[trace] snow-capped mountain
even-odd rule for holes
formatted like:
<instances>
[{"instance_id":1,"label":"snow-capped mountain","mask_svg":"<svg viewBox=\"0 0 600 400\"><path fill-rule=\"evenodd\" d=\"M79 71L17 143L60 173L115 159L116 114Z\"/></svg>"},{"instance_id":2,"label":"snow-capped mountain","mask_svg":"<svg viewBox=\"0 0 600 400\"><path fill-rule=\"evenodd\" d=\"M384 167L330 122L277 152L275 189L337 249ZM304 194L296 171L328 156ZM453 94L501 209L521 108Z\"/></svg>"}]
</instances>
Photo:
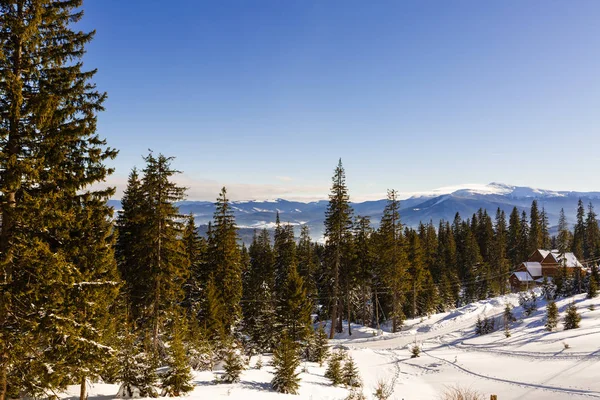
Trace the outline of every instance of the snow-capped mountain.
<instances>
[{"instance_id":1,"label":"snow-capped mountain","mask_svg":"<svg viewBox=\"0 0 600 400\"><path fill-rule=\"evenodd\" d=\"M437 225L441 219L452 221L457 211L464 218L468 218L481 207L493 215L499 207L508 215L515 206L520 211L524 210L529 211L533 199L537 199L540 207L545 208L551 225L557 225L559 210L564 208L568 221L574 224L577 204L579 198L587 205L590 201L597 206L600 213L600 192L587 192L557 191L495 183L484 185L473 184L441 189L426 193L415 194L401 201L401 217L404 224L415 227L421 222L432 222ZM323 222L327 204L326 200L307 203L282 199L265 201L236 201L231 204L244 241L249 241L254 229L273 228L277 212L279 212L281 221L298 226L307 224L314 239L320 238L323 233ZM186 201L179 203L181 214L194 214L197 224L205 227L212 218L215 208L213 202L201 201ZM386 200L378 200L353 203L355 215L370 216L374 226L378 225ZM111 203L118 208L118 202Z\"/></svg>"}]
</instances>

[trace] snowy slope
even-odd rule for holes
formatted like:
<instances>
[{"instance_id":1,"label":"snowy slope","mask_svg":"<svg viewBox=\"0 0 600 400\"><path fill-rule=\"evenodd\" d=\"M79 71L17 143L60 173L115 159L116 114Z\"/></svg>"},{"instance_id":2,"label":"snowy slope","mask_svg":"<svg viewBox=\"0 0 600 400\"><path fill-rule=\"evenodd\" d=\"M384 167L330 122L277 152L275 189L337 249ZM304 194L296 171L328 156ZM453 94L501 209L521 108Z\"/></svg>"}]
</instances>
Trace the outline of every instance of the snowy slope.
<instances>
[{"instance_id":1,"label":"snowy slope","mask_svg":"<svg viewBox=\"0 0 600 400\"><path fill-rule=\"evenodd\" d=\"M582 317L581 328L565 331L560 323L556 332L548 332L544 329L545 317L545 302L538 299L536 311L529 317L524 316L516 295L509 295L471 304L447 313L436 314L423 320L410 320L406 322L404 330L394 334L354 325L354 334L350 337L345 333L339 335L330 344L347 348L359 367L364 384L364 394L370 399L378 379L395 381L393 399L436 399L448 387L457 384L479 391L488 399L490 394L497 394L499 399L567 399L600 398L600 381L597 377L600 366L600 298L589 300L583 295L557 302L562 318L565 309L573 299ZM194 400L224 398L249 400L258 399L344 399L348 393L347 389L331 386L323 376L325 368L312 363L306 363L308 372L301 373L302 382L299 396L281 395L270 391L271 368L267 366L260 370L250 369L244 372L240 384L212 384L220 371L196 373L195 390L186 397ZM474 336L474 325L478 316L501 316L506 303L516 306L513 311L518 320L511 325L511 337L506 338L502 329L488 335ZM112 398L118 390L118 386L97 384L90 388L91 400ZM416 341L424 350L419 358L411 359L409 349ZM78 388L74 387L63 397L76 396ZM589 309L593 304L595 311Z\"/></svg>"}]
</instances>

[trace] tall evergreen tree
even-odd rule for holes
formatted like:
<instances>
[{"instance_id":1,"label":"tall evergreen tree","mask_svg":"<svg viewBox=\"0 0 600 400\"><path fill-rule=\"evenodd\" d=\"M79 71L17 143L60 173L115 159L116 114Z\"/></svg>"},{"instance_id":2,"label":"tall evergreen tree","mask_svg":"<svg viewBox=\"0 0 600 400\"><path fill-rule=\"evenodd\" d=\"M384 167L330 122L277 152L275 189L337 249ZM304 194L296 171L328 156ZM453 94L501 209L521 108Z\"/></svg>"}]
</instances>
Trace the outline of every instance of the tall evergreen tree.
<instances>
[{"instance_id":1,"label":"tall evergreen tree","mask_svg":"<svg viewBox=\"0 0 600 400\"><path fill-rule=\"evenodd\" d=\"M586 217L585 226L584 257L587 259L600 257L600 230L598 225L597 216L592 205L591 201L588 206L588 212Z\"/></svg>"},{"instance_id":2,"label":"tall evergreen tree","mask_svg":"<svg viewBox=\"0 0 600 400\"><path fill-rule=\"evenodd\" d=\"M404 319L403 308L403 304L407 290L407 258L404 239L402 233L402 227L399 214L400 204L395 190L388 190L387 203L384 210L378 232L378 262L380 265L381 275L389 288L390 296L390 308L392 323L392 331L397 332L400 328Z\"/></svg>"},{"instance_id":3,"label":"tall evergreen tree","mask_svg":"<svg viewBox=\"0 0 600 400\"><path fill-rule=\"evenodd\" d=\"M577 258L581 260L584 259L585 237L585 210L583 202L581 199L579 199L577 209L576 219L576 223L574 228L572 246L572 251Z\"/></svg>"},{"instance_id":4,"label":"tall evergreen tree","mask_svg":"<svg viewBox=\"0 0 600 400\"><path fill-rule=\"evenodd\" d=\"M417 301L423 289L423 287L426 282L426 275L427 271L424 264L424 257L423 250L421 246L421 242L418 235L414 230L410 230L407 236L408 266L408 274L411 299L411 303L409 306L410 314L413 319L418 315L418 305Z\"/></svg>"},{"instance_id":5,"label":"tall evergreen tree","mask_svg":"<svg viewBox=\"0 0 600 400\"><path fill-rule=\"evenodd\" d=\"M373 266L375 261L374 247L373 242L373 229L371 226L369 217L357 216L354 225L355 261L356 265L357 281L360 299L360 308L359 312L360 318L362 324L368 326L373 318L372 295L372 291L374 283L375 273Z\"/></svg>"},{"instance_id":6,"label":"tall evergreen tree","mask_svg":"<svg viewBox=\"0 0 600 400\"><path fill-rule=\"evenodd\" d=\"M505 294L508 286L508 277L510 266L506 251L507 247L507 230L505 214L499 207L496 212L495 225L495 230L490 259L489 263L490 267L491 275L495 277L492 292L495 294Z\"/></svg>"},{"instance_id":7,"label":"tall evergreen tree","mask_svg":"<svg viewBox=\"0 0 600 400\"><path fill-rule=\"evenodd\" d=\"M280 295L277 310L277 316L282 330L293 340L297 342L305 340L311 332L311 322L312 303L308 297L302 278L298 273L295 265L293 263L289 268L285 285Z\"/></svg>"},{"instance_id":8,"label":"tall evergreen tree","mask_svg":"<svg viewBox=\"0 0 600 400\"><path fill-rule=\"evenodd\" d=\"M190 214L187 219L182 237L185 253L189 263L189 277L185 287L185 305L191 318L198 318L201 308L205 286L208 279L205 262L206 246L206 241L200 236L194 220L194 216Z\"/></svg>"},{"instance_id":9,"label":"tall evergreen tree","mask_svg":"<svg viewBox=\"0 0 600 400\"><path fill-rule=\"evenodd\" d=\"M340 158L338 165L335 170L332 180L332 187L329 197L329 201L326 212L325 225L326 249L327 259L326 261L330 284L330 294L331 299L330 304L331 309L330 316L332 321L330 334L330 338L333 338L337 322L337 318L341 316L338 312L341 305L340 272L343 268L345 242L348 240L352 225L352 215L353 211L350 205L349 200L348 191L345 180L345 172Z\"/></svg>"},{"instance_id":10,"label":"tall evergreen tree","mask_svg":"<svg viewBox=\"0 0 600 400\"><path fill-rule=\"evenodd\" d=\"M527 215L524 210L521 215L521 219L520 223L521 231L519 242L519 262L526 261L531 253L530 250L533 242L530 239L530 229L529 224L527 219Z\"/></svg>"},{"instance_id":11,"label":"tall evergreen tree","mask_svg":"<svg viewBox=\"0 0 600 400\"><path fill-rule=\"evenodd\" d=\"M530 214L529 237L529 244L527 254L528 255L532 253L537 249L542 248L543 239L541 219L538 207L537 200L533 200L531 206Z\"/></svg>"},{"instance_id":12,"label":"tall evergreen tree","mask_svg":"<svg viewBox=\"0 0 600 400\"><path fill-rule=\"evenodd\" d=\"M560 254L563 255L568 252L569 252L572 246L572 242L573 238L568 226L568 223L563 209L561 209L559 216L558 227L557 244L557 248Z\"/></svg>"},{"instance_id":13,"label":"tall evergreen tree","mask_svg":"<svg viewBox=\"0 0 600 400\"><path fill-rule=\"evenodd\" d=\"M548 215L543 206L540 215L540 225L542 241L541 242L541 247L544 249L551 249L552 245L550 236L549 231L549 222Z\"/></svg>"},{"instance_id":14,"label":"tall evergreen tree","mask_svg":"<svg viewBox=\"0 0 600 400\"><path fill-rule=\"evenodd\" d=\"M521 222L519 214L517 207L514 207L510 214L508 231L507 238L507 254L509 262L511 266L515 266L524 260L521 257L520 245L521 241Z\"/></svg>"},{"instance_id":15,"label":"tall evergreen tree","mask_svg":"<svg viewBox=\"0 0 600 400\"><path fill-rule=\"evenodd\" d=\"M63 368L81 350L73 346L83 340L89 340L104 330L96 316L97 309L111 304L114 290L103 284L97 290L98 302L87 307L93 319L82 319L82 312L71 313L73 306L92 296L86 280L102 282L109 280L111 238L104 229L102 219L111 215L103 202L114 193L112 189L97 191L89 189L92 184L103 181L111 172L103 163L117 154L96 133L97 113L101 111L106 94L97 90L92 80L96 70L85 71L81 59L95 32L76 31L73 25L82 19L81 0L64 1L32 0L27 1L0 1L0 142L0 209L2 224L0 230L0 399L5 400L8 390L40 396L62 388L76 375L92 376L97 373L97 362L91 362L88 367L74 366ZM93 255L90 249L78 249L76 234L98 240L97 246L106 245L107 250ZM95 226L102 230L98 235L88 231ZM97 349L80 349L90 356ZM66 334L70 340L63 346L62 340ZM85 216L92 217L91 221L80 220Z\"/></svg>"},{"instance_id":16,"label":"tall evergreen tree","mask_svg":"<svg viewBox=\"0 0 600 400\"><path fill-rule=\"evenodd\" d=\"M156 157L151 153L144 158L146 165L141 185L145 201L144 224L139 242L146 246L146 251L140 256L144 266L143 274L132 278L141 284L134 289L140 291L141 304L131 304L145 310L138 325L143 329L152 329L152 340L155 352L159 350L160 335L165 332L167 323L180 311L179 306L184 298L183 287L189 276L189 261L185 253L184 243L181 239L184 226L176 202L184 198L185 189L176 185L171 178L179 172L171 168L172 158L160 154Z\"/></svg>"},{"instance_id":17,"label":"tall evergreen tree","mask_svg":"<svg viewBox=\"0 0 600 400\"><path fill-rule=\"evenodd\" d=\"M242 297L242 262L240 249L238 245L238 237L234 214L225 189L223 187L216 201L216 208L213 219L211 234L208 239L207 258L207 266L213 275L217 298L221 308L223 326L226 334L230 334L237 325L241 316L240 301Z\"/></svg>"},{"instance_id":18,"label":"tall evergreen tree","mask_svg":"<svg viewBox=\"0 0 600 400\"><path fill-rule=\"evenodd\" d=\"M297 259L298 271L303 280L309 297L312 303L312 308L316 310L316 300L318 296L318 291L316 282L316 278L318 266L318 258L311 241L309 228L306 224L302 226L297 249Z\"/></svg>"}]
</instances>

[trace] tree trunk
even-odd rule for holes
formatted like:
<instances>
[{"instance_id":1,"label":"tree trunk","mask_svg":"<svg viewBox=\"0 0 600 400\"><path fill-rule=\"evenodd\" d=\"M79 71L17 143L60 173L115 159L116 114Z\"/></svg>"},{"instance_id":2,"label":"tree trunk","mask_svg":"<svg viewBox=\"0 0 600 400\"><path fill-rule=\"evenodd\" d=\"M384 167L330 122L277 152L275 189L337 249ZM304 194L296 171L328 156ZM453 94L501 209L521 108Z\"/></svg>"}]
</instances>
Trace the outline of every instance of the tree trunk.
<instances>
[{"instance_id":1,"label":"tree trunk","mask_svg":"<svg viewBox=\"0 0 600 400\"><path fill-rule=\"evenodd\" d=\"M7 366L5 362L3 362L3 364L1 368L0 369L0 400L5 400L6 396L7 388Z\"/></svg>"},{"instance_id":2,"label":"tree trunk","mask_svg":"<svg viewBox=\"0 0 600 400\"><path fill-rule=\"evenodd\" d=\"M334 294L333 303L331 309L331 325L329 339L333 339L334 338L335 330L335 326L337 323L337 308L338 308L336 296Z\"/></svg>"},{"instance_id":3,"label":"tree trunk","mask_svg":"<svg viewBox=\"0 0 600 400\"><path fill-rule=\"evenodd\" d=\"M80 400L85 400L87 399L87 395L86 388L87 390L86 384L86 380L85 376L81 378L80 391Z\"/></svg>"},{"instance_id":4,"label":"tree trunk","mask_svg":"<svg viewBox=\"0 0 600 400\"><path fill-rule=\"evenodd\" d=\"M348 284L346 284L346 301L348 325L348 333L350 337L352 335L351 324L351 315L350 298L349 293Z\"/></svg>"},{"instance_id":5,"label":"tree trunk","mask_svg":"<svg viewBox=\"0 0 600 400\"><path fill-rule=\"evenodd\" d=\"M412 317L413 319L416 318L417 304L416 281L416 279L413 279L413 300Z\"/></svg>"},{"instance_id":6,"label":"tree trunk","mask_svg":"<svg viewBox=\"0 0 600 400\"><path fill-rule=\"evenodd\" d=\"M376 322L377 330L379 333L380 328L379 315L379 307L377 291L375 292L375 296L376 318Z\"/></svg>"}]
</instances>

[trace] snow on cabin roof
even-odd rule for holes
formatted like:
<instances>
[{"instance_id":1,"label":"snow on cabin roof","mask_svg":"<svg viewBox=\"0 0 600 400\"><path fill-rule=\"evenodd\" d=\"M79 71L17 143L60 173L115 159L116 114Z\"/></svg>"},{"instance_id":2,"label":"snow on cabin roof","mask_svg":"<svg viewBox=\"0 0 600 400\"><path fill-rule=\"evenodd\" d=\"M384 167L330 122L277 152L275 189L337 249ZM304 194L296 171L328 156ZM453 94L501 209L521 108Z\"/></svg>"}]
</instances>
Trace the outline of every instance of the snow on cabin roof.
<instances>
[{"instance_id":1,"label":"snow on cabin roof","mask_svg":"<svg viewBox=\"0 0 600 400\"><path fill-rule=\"evenodd\" d=\"M523 263L527 271L531 276L536 277L542 276L542 265L538 262L525 262Z\"/></svg>"},{"instance_id":2,"label":"snow on cabin roof","mask_svg":"<svg viewBox=\"0 0 600 400\"><path fill-rule=\"evenodd\" d=\"M528 282L533 282L534 280L528 272L524 271L519 271L517 272L513 272L513 275L521 282L525 282L530 281Z\"/></svg>"},{"instance_id":3,"label":"snow on cabin roof","mask_svg":"<svg viewBox=\"0 0 600 400\"><path fill-rule=\"evenodd\" d=\"M543 258L548 257L546 256L552 252L549 250L538 249L537 251L541 254Z\"/></svg>"},{"instance_id":4,"label":"snow on cabin roof","mask_svg":"<svg viewBox=\"0 0 600 400\"><path fill-rule=\"evenodd\" d=\"M566 261L566 267L569 268L573 268L578 267L582 268L583 266L578 260L574 253L570 252L565 253L564 256L560 254L559 250L552 250L551 253L552 257L557 261L555 262L562 264L564 258Z\"/></svg>"}]
</instances>

